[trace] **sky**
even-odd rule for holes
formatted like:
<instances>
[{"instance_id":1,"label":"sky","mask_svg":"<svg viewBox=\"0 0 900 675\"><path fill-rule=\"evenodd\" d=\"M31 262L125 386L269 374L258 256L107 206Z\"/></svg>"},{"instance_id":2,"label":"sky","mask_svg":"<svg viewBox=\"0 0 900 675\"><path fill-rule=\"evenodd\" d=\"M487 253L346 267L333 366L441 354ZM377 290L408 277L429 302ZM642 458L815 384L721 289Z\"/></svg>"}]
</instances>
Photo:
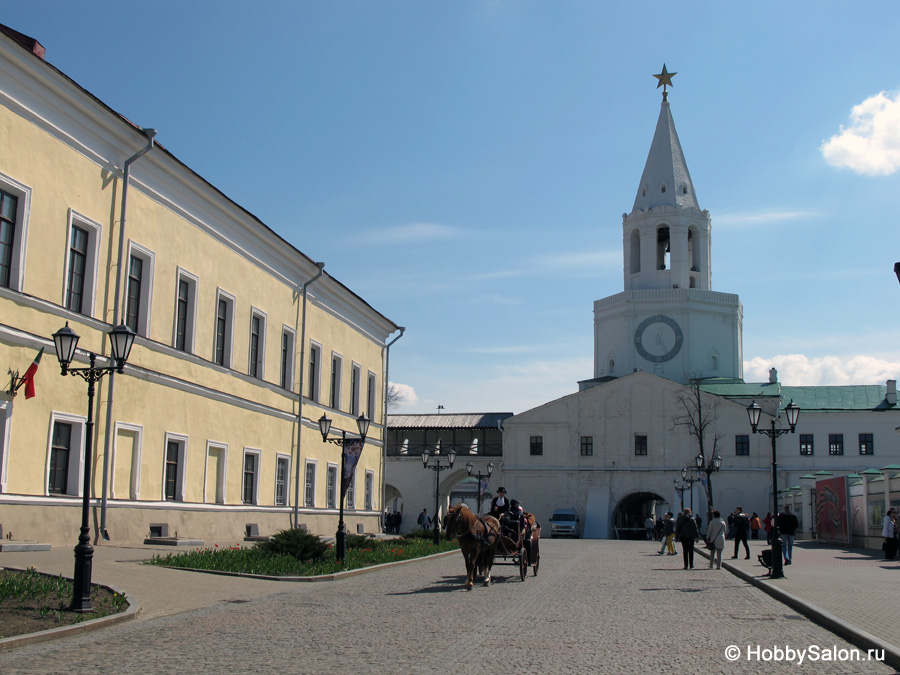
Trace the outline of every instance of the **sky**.
<instances>
[{"instance_id":1,"label":"sky","mask_svg":"<svg viewBox=\"0 0 900 675\"><path fill-rule=\"evenodd\" d=\"M622 214L631 210L662 101L653 73L676 72L668 98L700 206L712 215L712 290L739 294L743 307L744 380L765 382L772 366L787 385L881 384L900 375L900 288L892 266L899 259L897 198L900 193L900 72L897 66L900 2L687 2L344 0L340 2L197 0L143 2L34 0L2 3L0 22L41 41L48 61L131 122L158 130L157 140L189 167L273 229L406 331L390 350L390 380L402 395L398 413L522 412L577 390L577 381L593 377L593 301L623 291Z\"/></svg>"}]
</instances>

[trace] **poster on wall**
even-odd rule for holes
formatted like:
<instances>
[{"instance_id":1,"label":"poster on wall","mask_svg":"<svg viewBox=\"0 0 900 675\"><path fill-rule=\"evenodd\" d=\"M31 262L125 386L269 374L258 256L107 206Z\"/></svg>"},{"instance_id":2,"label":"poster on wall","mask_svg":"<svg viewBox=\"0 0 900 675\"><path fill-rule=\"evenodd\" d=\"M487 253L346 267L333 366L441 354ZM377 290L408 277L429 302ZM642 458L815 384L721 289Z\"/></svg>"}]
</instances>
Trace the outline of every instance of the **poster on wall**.
<instances>
[{"instance_id":1,"label":"poster on wall","mask_svg":"<svg viewBox=\"0 0 900 675\"><path fill-rule=\"evenodd\" d=\"M848 484L846 475L816 481L816 528L819 541L850 545L850 530L849 497Z\"/></svg>"}]
</instances>

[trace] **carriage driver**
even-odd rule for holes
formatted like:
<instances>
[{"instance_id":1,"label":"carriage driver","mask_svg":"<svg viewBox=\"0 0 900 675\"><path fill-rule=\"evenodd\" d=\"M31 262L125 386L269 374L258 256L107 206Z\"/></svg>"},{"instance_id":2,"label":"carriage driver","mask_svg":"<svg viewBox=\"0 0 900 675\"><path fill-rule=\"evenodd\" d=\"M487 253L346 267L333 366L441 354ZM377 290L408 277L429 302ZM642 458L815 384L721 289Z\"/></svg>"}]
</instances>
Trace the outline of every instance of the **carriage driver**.
<instances>
[{"instance_id":1,"label":"carriage driver","mask_svg":"<svg viewBox=\"0 0 900 675\"><path fill-rule=\"evenodd\" d=\"M506 491L504 487L499 487L497 490L497 496L492 499L489 514L490 515L500 519L503 514L509 509L509 502L506 497Z\"/></svg>"}]
</instances>

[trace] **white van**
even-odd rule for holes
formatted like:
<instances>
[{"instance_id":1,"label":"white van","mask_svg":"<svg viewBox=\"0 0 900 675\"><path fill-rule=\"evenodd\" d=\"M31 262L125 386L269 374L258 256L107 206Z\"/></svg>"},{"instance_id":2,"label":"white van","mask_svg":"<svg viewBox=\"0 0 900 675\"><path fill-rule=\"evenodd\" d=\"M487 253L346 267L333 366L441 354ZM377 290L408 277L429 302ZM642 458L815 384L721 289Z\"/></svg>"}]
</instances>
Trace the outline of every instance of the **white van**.
<instances>
[{"instance_id":1,"label":"white van","mask_svg":"<svg viewBox=\"0 0 900 675\"><path fill-rule=\"evenodd\" d=\"M551 539L560 536L565 536L578 537L578 527L579 519L574 509L556 509L550 519L551 527Z\"/></svg>"}]
</instances>

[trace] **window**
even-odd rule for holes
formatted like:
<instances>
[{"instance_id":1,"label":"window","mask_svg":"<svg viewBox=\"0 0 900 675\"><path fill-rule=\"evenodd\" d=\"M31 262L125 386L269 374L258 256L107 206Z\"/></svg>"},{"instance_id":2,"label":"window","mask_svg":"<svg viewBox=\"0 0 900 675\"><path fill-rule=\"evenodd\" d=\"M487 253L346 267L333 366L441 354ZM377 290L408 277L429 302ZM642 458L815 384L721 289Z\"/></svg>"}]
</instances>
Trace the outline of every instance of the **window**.
<instances>
[{"instance_id":1,"label":"window","mask_svg":"<svg viewBox=\"0 0 900 675\"><path fill-rule=\"evenodd\" d=\"M242 492L242 502L245 504L256 504L257 500L257 483L258 461L259 457L258 453L245 451L243 469Z\"/></svg>"},{"instance_id":2,"label":"window","mask_svg":"<svg viewBox=\"0 0 900 675\"><path fill-rule=\"evenodd\" d=\"M177 350L193 353L194 349L194 343L196 316L196 306L197 278L180 269L177 278L175 320L173 345Z\"/></svg>"},{"instance_id":3,"label":"window","mask_svg":"<svg viewBox=\"0 0 900 675\"><path fill-rule=\"evenodd\" d=\"M580 444L581 446L581 456L593 456L593 436L582 436Z\"/></svg>"},{"instance_id":4,"label":"window","mask_svg":"<svg viewBox=\"0 0 900 675\"><path fill-rule=\"evenodd\" d=\"M843 455L843 434L829 434L829 455Z\"/></svg>"},{"instance_id":5,"label":"window","mask_svg":"<svg viewBox=\"0 0 900 675\"><path fill-rule=\"evenodd\" d=\"M367 404L367 409L366 414L369 419L373 419L376 413L376 401L377 379L375 373L369 372L368 377Z\"/></svg>"},{"instance_id":6,"label":"window","mask_svg":"<svg viewBox=\"0 0 900 675\"><path fill-rule=\"evenodd\" d=\"M181 501L181 468L183 461L183 451L184 445L183 441L172 439L167 439L166 446L166 450L164 480L164 499L168 501Z\"/></svg>"},{"instance_id":7,"label":"window","mask_svg":"<svg viewBox=\"0 0 900 675\"><path fill-rule=\"evenodd\" d=\"M281 359L279 383L282 388L291 390L293 385L293 380L295 341L295 333L287 327L283 327L281 345Z\"/></svg>"},{"instance_id":8,"label":"window","mask_svg":"<svg viewBox=\"0 0 900 675\"><path fill-rule=\"evenodd\" d=\"M359 365L354 363L351 368L351 381L350 404L350 413L355 416L359 416L360 412L361 382L361 369Z\"/></svg>"},{"instance_id":9,"label":"window","mask_svg":"<svg viewBox=\"0 0 900 675\"><path fill-rule=\"evenodd\" d=\"M319 383L319 379L321 355L321 347L317 345L311 344L310 346L308 382L308 397L311 401L318 402Z\"/></svg>"},{"instance_id":10,"label":"window","mask_svg":"<svg viewBox=\"0 0 900 675\"><path fill-rule=\"evenodd\" d=\"M287 496L289 484L290 466L290 459L287 457L279 456L276 461L275 506L282 506L287 505Z\"/></svg>"},{"instance_id":11,"label":"window","mask_svg":"<svg viewBox=\"0 0 900 675\"><path fill-rule=\"evenodd\" d=\"M234 298L219 290L217 299L215 332L214 359L216 364L227 368L231 368L232 348Z\"/></svg>"},{"instance_id":12,"label":"window","mask_svg":"<svg viewBox=\"0 0 900 675\"><path fill-rule=\"evenodd\" d=\"M248 372L251 377L260 379L264 379L265 330L266 322L265 315L255 310L251 310L251 316L250 335L249 358L249 368Z\"/></svg>"},{"instance_id":13,"label":"window","mask_svg":"<svg viewBox=\"0 0 900 675\"><path fill-rule=\"evenodd\" d=\"M149 323L151 304L151 296L154 262L154 255L147 250L132 243L127 265L126 297L125 320L126 325L139 335L149 336Z\"/></svg>"},{"instance_id":14,"label":"window","mask_svg":"<svg viewBox=\"0 0 900 675\"><path fill-rule=\"evenodd\" d=\"M341 380L342 360L340 356L334 353L332 354L331 377L330 395L329 406L335 409L340 409L341 387Z\"/></svg>"},{"instance_id":15,"label":"window","mask_svg":"<svg viewBox=\"0 0 900 675\"><path fill-rule=\"evenodd\" d=\"M354 471L350 477L345 498L345 509L355 509L355 489L356 471Z\"/></svg>"},{"instance_id":16,"label":"window","mask_svg":"<svg viewBox=\"0 0 900 675\"><path fill-rule=\"evenodd\" d=\"M869 433L861 433L859 436L859 451L860 455L874 455L874 443L873 434Z\"/></svg>"},{"instance_id":17,"label":"window","mask_svg":"<svg viewBox=\"0 0 900 675\"><path fill-rule=\"evenodd\" d=\"M803 455L810 455L810 456L814 454L814 436L811 434L801 434L799 439L800 445L800 454Z\"/></svg>"},{"instance_id":18,"label":"window","mask_svg":"<svg viewBox=\"0 0 900 675\"><path fill-rule=\"evenodd\" d=\"M735 454L738 456L747 456L750 454L749 449L749 435L735 435Z\"/></svg>"},{"instance_id":19,"label":"window","mask_svg":"<svg viewBox=\"0 0 900 675\"><path fill-rule=\"evenodd\" d=\"M9 442L10 422L12 407L11 401L5 401L0 398L0 492L7 492L8 462L8 450L10 446Z\"/></svg>"},{"instance_id":20,"label":"window","mask_svg":"<svg viewBox=\"0 0 900 675\"><path fill-rule=\"evenodd\" d=\"M52 494L69 494L69 468L72 445L72 424L63 422L56 422L53 427L53 434L51 443L50 466L48 486L48 491Z\"/></svg>"},{"instance_id":21,"label":"window","mask_svg":"<svg viewBox=\"0 0 900 675\"><path fill-rule=\"evenodd\" d=\"M326 479L326 508L337 508L336 489L337 491L337 474L338 476L337 466L329 464L327 468Z\"/></svg>"},{"instance_id":22,"label":"window","mask_svg":"<svg viewBox=\"0 0 900 675\"><path fill-rule=\"evenodd\" d=\"M374 475L372 471L366 471L365 478L365 509L370 511L374 509L373 499Z\"/></svg>"},{"instance_id":23,"label":"window","mask_svg":"<svg viewBox=\"0 0 900 675\"><path fill-rule=\"evenodd\" d=\"M82 313L85 288L85 281L88 251L88 232L84 229L73 224L70 229L69 255L65 304L66 308L75 312Z\"/></svg>"},{"instance_id":24,"label":"window","mask_svg":"<svg viewBox=\"0 0 900 675\"><path fill-rule=\"evenodd\" d=\"M25 246L27 239L28 216L30 208L31 189L0 173L0 286L16 290L22 290Z\"/></svg>"},{"instance_id":25,"label":"window","mask_svg":"<svg viewBox=\"0 0 900 675\"><path fill-rule=\"evenodd\" d=\"M542 436L530 436L530 455L543 455L543 441Z\"/></svg>"},{"instance_id":26,"label":"window","mask_svg":"<svg viewBox=\"0 0 900 675\"><path fill-rule=\"evenodd\" d=\"M634 452L636 456L643 456L648 454L648 437L645 435L636 435L634 438Z\"/></svg>"},{"instance_id":27,"label":"window","mask_svg":"<svg viewBox=\"0 0 900 675\"><path fill-rule=\"evenodd\" d=\"M305 475L304 500L304 506L310 508L314 507L315 501L315 481L316 465L312 462L307 462L306 466Z\"/></svg>"}]
</instances>

